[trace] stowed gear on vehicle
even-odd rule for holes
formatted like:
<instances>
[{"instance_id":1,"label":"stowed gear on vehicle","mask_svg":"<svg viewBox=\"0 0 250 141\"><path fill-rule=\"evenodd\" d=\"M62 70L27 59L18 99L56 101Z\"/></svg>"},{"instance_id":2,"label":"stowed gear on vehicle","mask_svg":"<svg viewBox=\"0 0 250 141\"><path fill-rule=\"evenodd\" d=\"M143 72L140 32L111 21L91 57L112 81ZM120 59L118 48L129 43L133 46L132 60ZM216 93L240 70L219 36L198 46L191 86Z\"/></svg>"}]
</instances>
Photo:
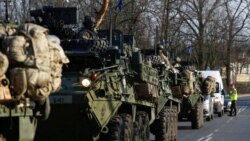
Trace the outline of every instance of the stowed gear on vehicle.
<instances>
[{"instance_id":1,"label":"stowed gear on vehicle","mask_svg":"<svg viewBox=\"0 0 250 141\"><path fill-rule=\"evenodd\" d=\"M0 88L0 112L1 110L0 119L1 125L0 132L9 140L19 140L28 139L33 140L35 132L36 119L48 119L50 112L50 104L48 96L60 89L61 81L62 66L70 61L68 59L65 55L60 45L60 40L55 35L48 35L48 29L32 23L27 23L17 27L16 32L12 35L6 35L2 36L0 54L0 77L1 81ZM5 120L9 118L15 119L15 123L12 128L8 128L13 125ZM24 128L29 129L29 133L25 132ZM20 132L16 135L16 130Z\"/></svg>"}]
</instances>

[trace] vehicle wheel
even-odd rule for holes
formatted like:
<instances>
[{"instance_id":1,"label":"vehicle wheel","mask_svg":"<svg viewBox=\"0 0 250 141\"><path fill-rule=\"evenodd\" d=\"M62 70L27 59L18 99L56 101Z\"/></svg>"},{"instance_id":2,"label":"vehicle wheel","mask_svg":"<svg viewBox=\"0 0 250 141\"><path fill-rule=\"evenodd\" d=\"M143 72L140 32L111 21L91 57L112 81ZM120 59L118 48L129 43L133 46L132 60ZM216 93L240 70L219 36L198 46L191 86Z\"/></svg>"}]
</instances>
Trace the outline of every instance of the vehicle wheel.
<instances>
[{"instance_id":1,"label":"vehicle wheel","mask_svg":"<svg viewBox=\"0 0 250 141\"><path fill-rule=\"evenodd\" d=\"M122 140L123 141L132 141L132 139L134 135L133 120L131 115L127 114L121 114L122 119L123 123L123 131L122 129L123 133L122 131L123 137L121 138Z\"/></svg>"},{"instance_id":2,"label":"vehicle wheel","mask_svg":"<svg viewBox=\"0 0 250 141\"><path fill-rule=\"evenodd\" d=\"M178 118L177 113L177 109L174 105L172 109L168 106L165 106L159 114L159 119L157 119L155 124L156 128L155 137L155 141L176 141L177 139L177 124Z\"/></svg>"},{"instance_id":3,"label":"vehicle wheel","mask_svg":"<svg viewBox=\"0 0 250 141\"><path fill-rule=\"evenodd\" d=\"M132 116L128 114L123 114L119 115L115 115L110 121L107 126L108 128L108 133L101 133L100 136L99 141L132 141L133 133L133 123Z\"/></svg>"},{"instance_id":4,"label":"vehicle wheel","mask_svg":"<svg viewBox=\"0 0 250 141\"><path fill-rule=\"evenodd\" d=\"M202 102L198 102L195 107L196 108L192 110L191 115L191 125L192 129L197 129L201 128L204 124L203 110L203 106Z\"/></svg>"},{"instance_id":5,"label":"vehicle wheel","mask_svg":"<svg viewBox=\"0 0 250 141\"><path fill-rule=\"evenodd\" d=\"M147 113L145 112L138 112L137 111L136 120L134 124L134 141L149 141L150 137L149 139L150 134L149 123L149 117Z\"/></svg>"},{"instance_id":6,"label":"vehicle wheel","mask_svg":"<svg viewBox=\"0 0 250 141\"><path fill-rule=\"evenodd\" d=\"M218 117L222 117L222 111L220 112L218 112Z\"/></svg>"},{"instance_id":7,"label":"vehicle wheel","mask_svg":"<svg viewBox=\"0 0 250 141\"><path fill-rule=\"evenodd\" d=\"M211 119L212 115L209 115L209 117L206 117L206 121L211 121L212 117Z\"/></svg>"},{"instance_id":8,"label":"vehicle wheel","mask_svg":"<svg viewBox=\"0 0 250 141\"><path fill-rule=\"evenodd\" d=\"M172 125L173 123L173 127L171 128L173 128L172 141L177 141L178 129L178 111L177 106L174 105L172 109L173 118Z\"/></svg>"}]
</instances>

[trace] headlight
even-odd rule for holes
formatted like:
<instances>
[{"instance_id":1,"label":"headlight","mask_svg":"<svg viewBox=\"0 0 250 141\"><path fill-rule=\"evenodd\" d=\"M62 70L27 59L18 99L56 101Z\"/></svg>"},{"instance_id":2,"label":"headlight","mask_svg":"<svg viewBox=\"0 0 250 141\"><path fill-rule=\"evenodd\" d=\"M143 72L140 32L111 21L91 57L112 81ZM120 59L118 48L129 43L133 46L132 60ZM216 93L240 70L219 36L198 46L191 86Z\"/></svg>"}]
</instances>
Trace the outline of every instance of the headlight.
<instances>
[{"instance_id":1,"label":"headlight","mask_svg":"<svg viewBox=\"0 0 250 141\"><path fill-rule=\"evenodd\" d=\"M85 79L82 79L81 83L83 87L89 87L91 84L91 80L87 78L83 78Z\"/></svg>"}]
</instances>

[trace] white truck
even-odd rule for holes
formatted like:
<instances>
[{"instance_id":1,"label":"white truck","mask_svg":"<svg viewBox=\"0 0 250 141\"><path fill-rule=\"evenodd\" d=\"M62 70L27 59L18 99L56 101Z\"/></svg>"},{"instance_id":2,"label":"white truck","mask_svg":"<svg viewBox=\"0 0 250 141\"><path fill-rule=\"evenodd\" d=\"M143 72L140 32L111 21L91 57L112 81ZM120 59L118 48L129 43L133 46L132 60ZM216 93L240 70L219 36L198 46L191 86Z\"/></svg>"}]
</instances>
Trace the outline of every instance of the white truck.
<instances>
[{"instance_id":1,"label":"white truck","mask_svg":"<svg viewBox=\"0 0 250 141\"><path fill-rule=\"evenodd\" d=\"M211 76L215 78L216 78L216 90L213 96L213 112L216 114L218 114L218 117L222 117L224 113L224 95L225 97L224 91L222 79L221 75L219 70L200 70L202 71L198 71L201 73L202 77L207 78L205 77ZM206 107L210 107L210 106L204 105L204 110ZM204 103L206 103L205 101Z\"/></svg>"}]
</instances>

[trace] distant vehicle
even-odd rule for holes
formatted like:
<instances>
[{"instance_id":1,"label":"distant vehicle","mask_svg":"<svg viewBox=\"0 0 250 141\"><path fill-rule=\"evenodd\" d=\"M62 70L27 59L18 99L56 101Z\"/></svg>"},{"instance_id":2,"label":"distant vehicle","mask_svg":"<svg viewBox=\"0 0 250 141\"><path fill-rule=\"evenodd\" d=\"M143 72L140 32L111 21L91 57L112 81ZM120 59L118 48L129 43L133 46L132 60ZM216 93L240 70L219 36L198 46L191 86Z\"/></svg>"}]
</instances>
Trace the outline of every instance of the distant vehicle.
<instances>
[{"instance_id":1,"label":"distant vehicle","mask_svg":"<svg viewBox=\"0 0 250 141\"><path fill-rule=\"evenodd\" d=\"M199 73L199 74L201 78L201 90L202 94L204 97L203 110L203 114L204 118L208 121L212 120L214 116L213 108L214 94L216 90L216 79L214 77L210 76L206 77L202 76L200 72Z\"/></svg>"},{"instance_id":2,"label":"distant vehicle","mask_svg":"<svg viewBox=\"0 0 250 141\"><path fill-rule=\"evenodd\" d=\"M231 108L230 110L231 105L231 101L229 95L225 95L224 102L224 111L226 112L230 112Z\"/></svg>"},{"instance_id":3,"label":"distant vehicle","mask_svg":"<svg viewBox=\"0 0 250 141\"><path fill-rule=\"evenodd\" d=\"M214 94L213 107L214 113L218 114L219 117L222 117L224 113L224 98L225 92L224 94L224 89L222 81L222 78L220 72L217 70L203 70L198 72L201 72L202 77L212 76L216 78L216 92Z\"/></svg>"}]
</instances>

